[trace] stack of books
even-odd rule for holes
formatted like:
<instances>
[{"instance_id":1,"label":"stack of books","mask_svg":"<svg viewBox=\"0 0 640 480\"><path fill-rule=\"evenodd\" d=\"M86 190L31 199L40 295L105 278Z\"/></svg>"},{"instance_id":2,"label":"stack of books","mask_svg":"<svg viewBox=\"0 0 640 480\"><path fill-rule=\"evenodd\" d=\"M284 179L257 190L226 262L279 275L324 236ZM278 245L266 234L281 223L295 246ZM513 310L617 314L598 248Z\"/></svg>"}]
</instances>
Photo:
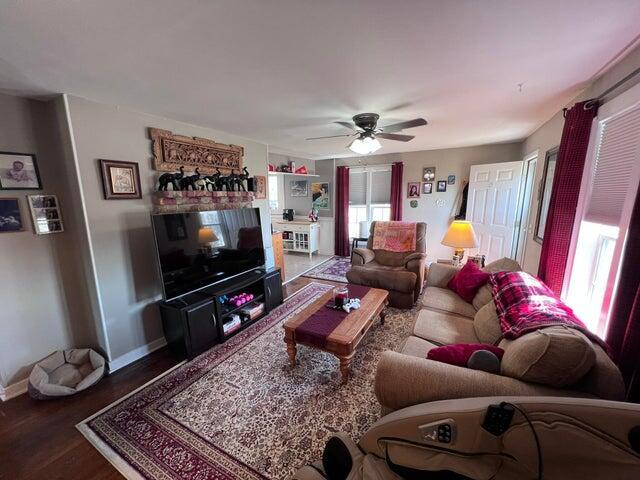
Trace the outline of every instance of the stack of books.
<instances>
[{"instance_id":1,"label":"stack of books","mask_svg":"<svg viewBox=\"0 0 640 480\"><path fill-rule=\"evenodd\" d=\"M248 320L253 320L257 318L264 313L265 310L264 303L259 302L245 307L240 310L241 315Z\"/></svg>"}]
</instances>

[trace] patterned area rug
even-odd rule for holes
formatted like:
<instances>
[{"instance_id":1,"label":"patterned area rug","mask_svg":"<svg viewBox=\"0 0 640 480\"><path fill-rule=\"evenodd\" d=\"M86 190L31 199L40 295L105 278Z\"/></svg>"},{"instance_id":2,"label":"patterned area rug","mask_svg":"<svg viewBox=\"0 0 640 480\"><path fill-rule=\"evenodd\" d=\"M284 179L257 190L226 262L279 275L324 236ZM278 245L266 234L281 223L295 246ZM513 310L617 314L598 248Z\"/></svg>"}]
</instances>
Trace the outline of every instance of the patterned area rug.
<instances>
[{"instance_id":1,"label":"patterned area rug","mask_svg":"<svg viewBox=\"0 0 640 480\"><path fill-rule=\"evenodd\" d=\"M329 354L301 346L298 350L298 366L290 368L283 338L282 323L314 301L332 286L313 282L300 290L262 320L224 343L158 378L78 425L85 437L127 478L168 479L288 479L298 468L319 458L327 440L334 432L345 431L356 440L380 415L380 407L373 392L375 369L382 351L397 349L409 334L418 311L388 309L385 326L375 322L359 347L352 363L352 374L347 384L341 384L337 358Z\"/></svg>"},{"instance_id":2,"label":"patterned area rug","mask_svg":"<svg viewBox=\"0 0 640 480\"><path fill-rule=\"evenodd\" d=\"M335 256L318 266L303 274L302 276L310 278L348 283L346 276L345 276L351 265L349 257L341 257Z\"/></svg>"}]
</instances>

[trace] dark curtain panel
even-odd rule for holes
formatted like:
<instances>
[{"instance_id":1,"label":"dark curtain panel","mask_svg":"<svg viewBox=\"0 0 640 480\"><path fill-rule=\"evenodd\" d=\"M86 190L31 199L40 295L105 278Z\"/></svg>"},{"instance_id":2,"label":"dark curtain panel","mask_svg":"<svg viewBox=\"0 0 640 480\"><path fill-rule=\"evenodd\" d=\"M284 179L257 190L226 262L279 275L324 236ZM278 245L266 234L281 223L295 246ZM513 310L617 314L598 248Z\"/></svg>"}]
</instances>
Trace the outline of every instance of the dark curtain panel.
<instances>
[{"instance_id":1,"label":"dark curtain panel","mask_svg":"<svg viewBox=\"0 0 640 480\"><path fill-rule=\"evenodd\" d=\"M627 234L623 259L620 269L618 285L614 298L606 339L609 346L611 355L620 368L628 388L628 400L640 403L640 191L636 196L635 204Z\"/></svg>"},{"instance_id":2,"label":"dark curtain panel","mask_svg":"<svg viewBox=\"0 0 640 480\"><path fill-rule=\"evenodd\" d=\"M391 175L391 210L390 221L401 221L403 216L403 196L402 192L403 180L403 168L404 166L402 162L394 162L392 166Z\"/></svg>"},{"instance_id":3,"label":"dark curtain panel","mask_svg":"<svg viewBox=\"0 0 640 480\"><path fill-rule=\"evenodd\" d=\"M349 167L339 166L336 171L335 217L335 254L339 256L349 256L348 214L349 210Z\"/></svg>"},{"instance_id":4,"label":"dark curtain panel","mask_svg":"<svg viewBox=\"0 0 640 480\"><path fill-rule=\"evenodd\" d=\"M597 111L596 107L585 110L584 106L585 102L579 102L567 111L558 154L556 170L554 178L539 266L538 275L557 295L561 294L579 194L592 123Z\"/></svg>"}]
</instances>

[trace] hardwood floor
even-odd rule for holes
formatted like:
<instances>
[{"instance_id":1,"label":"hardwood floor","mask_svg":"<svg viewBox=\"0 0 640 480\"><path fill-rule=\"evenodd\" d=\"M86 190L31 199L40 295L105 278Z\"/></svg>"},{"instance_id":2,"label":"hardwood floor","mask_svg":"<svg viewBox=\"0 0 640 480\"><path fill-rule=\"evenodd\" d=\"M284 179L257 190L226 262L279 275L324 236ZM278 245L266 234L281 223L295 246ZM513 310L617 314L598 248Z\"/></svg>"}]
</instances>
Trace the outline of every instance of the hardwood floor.
<instances>
[{"instance_id":1,"label":"hardwood floor","mask_svg":"<svg viewBox=\"0 0 640 480\"><path fill-rule=\"evenodd\" d=\"M96 386L83 393L60 400L38 401L31 399L27 393L6 402L0 402L0 480L32 479L63 479L68 480L101 479L122 479L120 475L96 449L75 428L76 424L105 407L179 363L167 348L163 348L105 378ZM285 298L309 283L317 282L341 285L336 283L299 277L284 286Z\"/></svg>"}]
</instances>

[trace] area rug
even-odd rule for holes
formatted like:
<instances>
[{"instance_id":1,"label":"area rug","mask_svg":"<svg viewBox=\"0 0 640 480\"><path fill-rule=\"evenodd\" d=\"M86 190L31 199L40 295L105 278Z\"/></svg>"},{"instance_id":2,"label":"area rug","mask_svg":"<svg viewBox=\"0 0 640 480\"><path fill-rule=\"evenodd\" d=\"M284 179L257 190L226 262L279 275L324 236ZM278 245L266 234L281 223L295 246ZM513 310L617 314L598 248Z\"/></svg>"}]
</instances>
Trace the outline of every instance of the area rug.
<instances>
[{"instance_id":1,"label":"area rug","mask_svg":"<svg viewBox=\"0 0 640 480\"><path fill-rule=\"evenodd\" d=\"M310 278L326 280L347 283L346 272L350 269L351 263L349 257L343 257L335 256L320 265L303 274L302 276Z\"/></svg>"},{"instance_id":2,"label":"area rug","mask_svg":"<svg viewBox=\"0 0 640 480\"><path fill-rule=\"evenodd\" d=\"M229 340L158 378L78 425L79 431L126 477L132 479L287 479L300 467L320 458L324 445L333 433L343 431L357 439L380 417L380 408L373 389L375 369L382 351L397 348L410 333L417 311L389 309L384 326L376 321L362 341L352 363L352 374L347 384L341 384L337 358L329 354L302 346L298 350L298 363L293 369L289 366L283 335L282 323L306 307L332 287L322 283L311 283L290 297L262 320Z\"/></svg>"}]
</instances>

